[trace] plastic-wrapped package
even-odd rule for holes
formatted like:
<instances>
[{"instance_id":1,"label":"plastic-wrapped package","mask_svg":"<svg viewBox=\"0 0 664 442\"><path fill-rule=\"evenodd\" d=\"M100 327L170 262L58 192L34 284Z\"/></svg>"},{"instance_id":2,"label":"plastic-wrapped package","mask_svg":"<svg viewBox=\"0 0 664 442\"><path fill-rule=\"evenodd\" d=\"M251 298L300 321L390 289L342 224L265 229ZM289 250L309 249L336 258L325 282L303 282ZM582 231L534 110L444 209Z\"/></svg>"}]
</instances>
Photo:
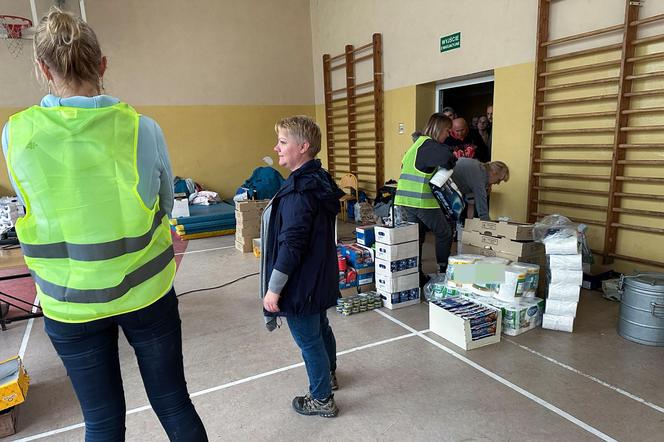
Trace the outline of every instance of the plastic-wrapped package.
<instances>
[{"instance_id":1,"label":"plastic-wrapped package","mask_svg":"<svg viewBox=\"0 0 664 442\"><path fill-rule=\"evenodd\" d=\"M423 289L425 298L427 301L431 301L434 299L440 299L444 297L444 293L446 289L447 278L445 274L437 274L430 279L425 285Z\"/></svg>"},{"instance_id":2,"label":"plastic-wrapped package","mask_svg":"<svg viewBox=\"0 0 664 442\"><path fill-rule=\"evenodd\" d=\"M567 218L561 215L554 214L543 218L535 224L533 231L533 236L534 240L545 244L546 254L578 254L578 234L577 225Z\"/></svg>"},{"instance_id":3,"label":"plastic-wrapped package","mask_svg":"<svg viewBox=\"0 0 664 442\"><path fill-rule=\"evenodd\" d=\"M553 269L550 269L550 277L549 282L553 285L575 285L580 286L583 281L583 271L579 269L580 270Z\"/></svg>"},{"instance_id":4,"label":"plastic-wrapped package","mask_svg":"<svg viewBox=\"0 0 664 442\"><path fill-rule=\"evenodd\" d=\"M573 327L574 317L570 316L562 316L545 313L544 312L542 322L542 328L547 329L569 332L573 332Z\"/></svg>"},{"instance_id":5,"label":"plastic-wrapped package","mask_svg":"<svg viewBox=\"0 0 664 442\"><path fill-rule=\"evenodd\" d=\"M580 285L556 284L549 284L548 289L548 294L547 299L559 300L564 301L575 302L579 302L580 294Z\"/></svg>"},{"instance_id":6,"label":"plastic-wrapped package","mask_svg":"<svg viewBox=\"0 0 664 442\"><path fill-rule=\"evenodd\" d=\"M552 255L548 256L548 263L550 269L563 270L582 270L582 254L570 254L568 255Z\"/></svg>"},{"instance_id":7,"label":"plastic-wrapped package","mask_svg":"<svg viewBox=\"0 0 664 442\"><path fill-rule=\"evenodd\" d=\"M578 303L577 302L563 301L548 299L546 302L546 313L549 314L563 316L570 316L575 317Z\"/></svg>"}]
</instances>

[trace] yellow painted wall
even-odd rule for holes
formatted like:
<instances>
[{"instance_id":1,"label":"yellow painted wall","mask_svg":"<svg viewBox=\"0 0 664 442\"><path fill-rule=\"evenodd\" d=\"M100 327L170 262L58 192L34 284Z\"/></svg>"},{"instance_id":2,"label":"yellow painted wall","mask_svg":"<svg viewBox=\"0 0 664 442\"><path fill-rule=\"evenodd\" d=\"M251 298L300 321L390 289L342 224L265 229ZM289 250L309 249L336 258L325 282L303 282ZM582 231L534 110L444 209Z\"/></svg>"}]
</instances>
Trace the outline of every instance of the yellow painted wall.
<instances>
[{"instance_id":1,"label":"yellow painted wall","mask_svg":"<svg viewBox=\"0 0 664 442\"><path fill-rule=\"evenodd\" d=\"M516 221L525 222L527 217L527 190L530 166L530 153L533 101L534 62L499 68L494 71L495 78L494 85L494 121L492 139L492 156L494 160L504 161L510 169L510 178L508 182L493 187L491 198L491 217L507 216Z\"/></svg>"}]
</instances>

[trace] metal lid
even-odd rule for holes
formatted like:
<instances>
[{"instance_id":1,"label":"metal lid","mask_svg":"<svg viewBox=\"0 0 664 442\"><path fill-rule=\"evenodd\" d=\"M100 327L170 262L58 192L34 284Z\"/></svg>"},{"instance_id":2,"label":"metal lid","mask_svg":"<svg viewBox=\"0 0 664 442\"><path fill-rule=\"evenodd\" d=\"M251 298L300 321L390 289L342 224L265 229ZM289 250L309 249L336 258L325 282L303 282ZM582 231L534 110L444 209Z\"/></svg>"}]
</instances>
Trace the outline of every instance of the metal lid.
<instances>
[{"instance_id":1,"label":"metal lid","mask_svg":"<svg viewBox=\"0 0 664 442\"><path fill-rule=\"evenodd\" d=\"M651 291L664 292L664 273L658 272L646 272L631 276L625 277L625 285L635 288Z\"/></svg>"}]
</instances>

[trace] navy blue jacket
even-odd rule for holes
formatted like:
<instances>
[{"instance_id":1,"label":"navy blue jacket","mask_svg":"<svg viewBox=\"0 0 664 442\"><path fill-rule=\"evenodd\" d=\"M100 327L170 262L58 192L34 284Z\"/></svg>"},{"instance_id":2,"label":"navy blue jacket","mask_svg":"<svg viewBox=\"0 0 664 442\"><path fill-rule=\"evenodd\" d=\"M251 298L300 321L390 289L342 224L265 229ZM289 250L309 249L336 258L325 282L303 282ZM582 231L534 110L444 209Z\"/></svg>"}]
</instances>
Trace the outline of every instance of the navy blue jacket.
<instances>
[{"instance_id":1,"label":"navy blue jacket","mask_svg":"<svg viewBox=\"0 0 664 442\"><path fill-rule=\"evenodd\" d=\"M290 276L280 295L279 306L281 314L300 316L320 313L335 304L339 294L338 277L338 265L335 238L335 219L340 210L339 198L344 194L327 171L322 168L319 160L315 159L306 163L292 173L282 185L272 201L267 241L263 248L265 252L265 267L263 272L266 287L274 268Z\"/></svg>"}]
</instances>

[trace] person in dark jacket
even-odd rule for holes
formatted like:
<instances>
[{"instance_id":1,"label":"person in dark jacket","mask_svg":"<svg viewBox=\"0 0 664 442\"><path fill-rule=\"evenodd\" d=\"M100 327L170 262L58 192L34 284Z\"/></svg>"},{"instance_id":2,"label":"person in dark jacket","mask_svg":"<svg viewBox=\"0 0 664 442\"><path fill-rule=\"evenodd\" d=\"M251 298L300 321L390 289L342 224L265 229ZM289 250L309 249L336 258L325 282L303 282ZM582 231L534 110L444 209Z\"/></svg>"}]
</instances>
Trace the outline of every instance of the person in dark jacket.
<instances>
[{"instance_id":1,"label":"person in dark jacket","mask_svg":"<svg viewBox=\"0 0 664 442\"><path fill-rule=\"evenodd\" d=\"M331 390L338 388L336 381L336 341L327 317L327 309L335 305L339 295L338 282L338 265L335 240L335 219L340 210L339 198L345 193L339 189L334 180L321 166L321 162L315 158L321 147L320 129L312 119L303 115L282 119L274 126L278 136L277 144L274 149L279 155L279 164L292 172L263 213L262 240L261 292L263 296L264 315L285 315L293 338L301 350L309 381L309 393L293 398L292 407L300 414L334 417L339 413ZM273 329L274 322L267 321L268 329Z\"/></svg>"}]
</instances>

